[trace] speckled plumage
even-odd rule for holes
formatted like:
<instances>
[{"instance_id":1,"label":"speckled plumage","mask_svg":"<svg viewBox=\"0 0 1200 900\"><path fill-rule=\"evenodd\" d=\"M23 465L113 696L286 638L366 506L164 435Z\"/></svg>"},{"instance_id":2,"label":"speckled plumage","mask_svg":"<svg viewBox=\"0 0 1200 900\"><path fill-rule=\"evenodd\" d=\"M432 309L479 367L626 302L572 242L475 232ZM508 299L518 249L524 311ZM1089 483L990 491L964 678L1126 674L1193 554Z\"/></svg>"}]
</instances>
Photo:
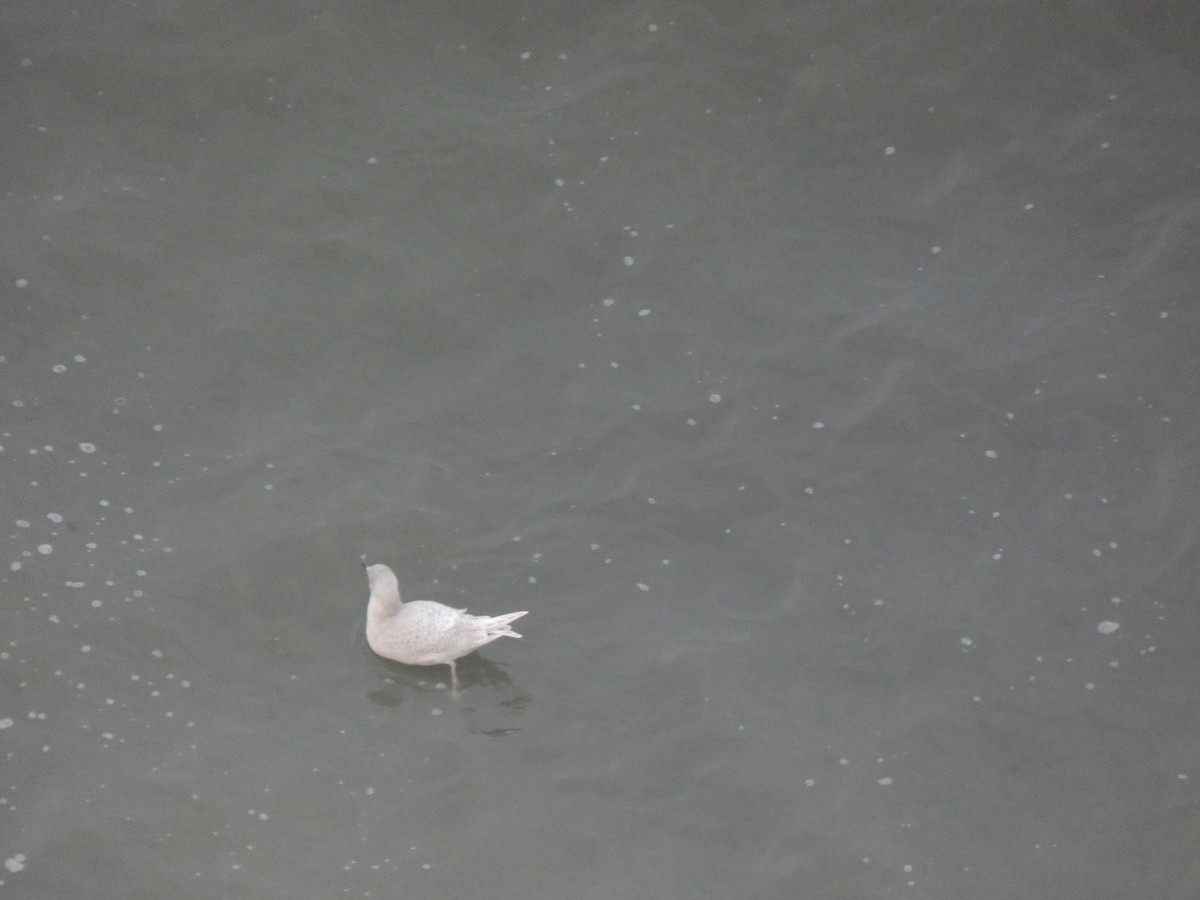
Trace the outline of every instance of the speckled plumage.
<instances>
[{"instance_id":1,"label":"speckled plumage","mask_svg":"<svg viewBox=\"0 0 1200 900\"><path fill-rule=\"evenodd\" d=\"M416 665L448 664L451 668L452 684L456 690L458 685L455 660L503 636L521 638L519 634L509 628L509 624L528 613L523 611L493 617L472 615L432 601L402 602L395 573L387 565L377 564L366 567L370 590L367 615L366 634L369 646L378 655L402 663Z\"/></svg>"}]
</instances>

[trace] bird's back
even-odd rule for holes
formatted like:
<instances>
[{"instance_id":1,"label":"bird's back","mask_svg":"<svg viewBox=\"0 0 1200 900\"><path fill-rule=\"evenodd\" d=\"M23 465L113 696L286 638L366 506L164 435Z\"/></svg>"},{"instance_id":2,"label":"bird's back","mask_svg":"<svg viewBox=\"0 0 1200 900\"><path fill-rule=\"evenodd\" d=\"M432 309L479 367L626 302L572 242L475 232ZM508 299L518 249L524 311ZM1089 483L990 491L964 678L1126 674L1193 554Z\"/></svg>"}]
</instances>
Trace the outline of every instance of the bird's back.
<instances>
[{"instance_id":1,"label":"bird's back","mask_svg":"<svg viewBox=\"0 0 1200 900\"><path fill-rule=\"evenodd\" d=\"M405 664L428 665L450 662L504 635L519 636L507 628L509 622L525 613L496 617L474 616L433 601L412 601L403 604L395 615L368 628L368 642L376 653Z\"/></svg>"}]
</instances>

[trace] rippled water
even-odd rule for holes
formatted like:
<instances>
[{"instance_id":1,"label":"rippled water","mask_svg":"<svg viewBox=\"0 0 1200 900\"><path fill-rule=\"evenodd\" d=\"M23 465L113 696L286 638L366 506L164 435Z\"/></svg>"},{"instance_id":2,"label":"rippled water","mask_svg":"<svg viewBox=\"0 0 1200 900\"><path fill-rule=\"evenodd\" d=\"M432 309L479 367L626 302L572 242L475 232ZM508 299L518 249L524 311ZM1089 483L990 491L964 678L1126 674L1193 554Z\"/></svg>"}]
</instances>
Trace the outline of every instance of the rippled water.
<instances>
[{"instance_id":1,"label":"rippled water","mask_svg":"<svg viewBox=\"0 0 1200 900\"><path fill-rule=\"evenodd\" d=\"M948 7L919 4L196 4L9 3L0 96L7 122L0 283L0 893L14 897L312 896L1189 898L1197 881L1197 493L1197 166L1200 36L1188 15L1163 4L1133 16L1120 5ZM446 669L394 666L365 647L363 558L393 566L406 593L485 613L528 608L522 634L461 661L462 697L445 691Z\"/></svg>"}]
</instances>

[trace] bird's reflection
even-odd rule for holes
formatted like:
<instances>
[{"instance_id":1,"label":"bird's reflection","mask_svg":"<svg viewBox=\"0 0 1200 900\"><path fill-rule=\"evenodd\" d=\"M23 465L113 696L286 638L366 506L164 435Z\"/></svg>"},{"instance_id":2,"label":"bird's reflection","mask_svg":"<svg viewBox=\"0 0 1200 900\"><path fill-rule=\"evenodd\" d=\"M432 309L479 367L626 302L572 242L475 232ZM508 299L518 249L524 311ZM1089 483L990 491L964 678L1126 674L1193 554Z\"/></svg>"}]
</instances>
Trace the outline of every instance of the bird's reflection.
<instances>
[{"instance_id":1,"label":"bird's reflection","mask_svg":"<svg viewBox=\"0 0 1200 900\"><path fill-rule=\"evenodd\" d=\"M404 665L369 654L382 674L382 684L367 693L368 700L377 705L390 708L398 707L413 694L443 694L463 716L471 732L491 736L503 736L520 730L519 717L531 699L528 693L518 687L506 671L507 665L498 664L476 653L460 660L459 669L460 689L457 695L451 692L446 679L437 677L445 668Z\"/></svg>"}]
</instances>

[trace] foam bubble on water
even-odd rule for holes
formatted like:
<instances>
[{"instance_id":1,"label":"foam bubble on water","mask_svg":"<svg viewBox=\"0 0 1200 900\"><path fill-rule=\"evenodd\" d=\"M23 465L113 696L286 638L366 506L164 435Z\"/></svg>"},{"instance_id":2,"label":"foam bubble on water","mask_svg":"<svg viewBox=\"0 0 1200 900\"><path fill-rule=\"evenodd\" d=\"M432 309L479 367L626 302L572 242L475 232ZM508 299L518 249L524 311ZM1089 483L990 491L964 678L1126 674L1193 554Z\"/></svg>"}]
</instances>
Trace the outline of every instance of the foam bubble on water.
<instances>
[{"instance_id":1,"label":"foam bubble on water","mask_svg":"<svg viewBox=\"0 0 1200 900\"><path fill-rule=\"evenodd\" d=\"M53 546L50 544L40 544L37 548L38 552L43 555L50 555L53 551Z\"/></svg>"},{"instance_id":2,"label":"foam bubble on water","mask_svg":"<svg viewBox=\"0 0 1200 900\"><path fill-rule=\"evenodd\" d=\"M81 442L78 446L81 451L88 454L95 453L97 448L94 444L86 442Z\"/></svg>"},{"instance_id":3,"label":"foam bubble on water","mask_svg":"<svg viewBox=\"0 0 1200 900\"><path fill-rule=\"evenodd\" d=\"M641 309L637 312L639 317L644 317L650 315L651 310L647 308L645 309Z\"/></svg>"},{"instance_id":4,"label":"foam bubble on water","mask_svg":"<svg viewBox=\"0 0 1200 900\"><path fill-rule=\"evenodd\" d=\"M1111 634L1118 630L1120 626L1117 622L1109 620L1104 620L1097 625L1097 631L1102 634L1106 635Z\"/></svg>"},{"instance_id":5,"label":"foam bubble on water","mask_svg":"<svg viewBox=\"0 0 1200 900\"><path fill-rule=\"evenodd\" d=\"M646 592L650 590L649 586L641 582L637 582L636 586L639 591Z\"/></svg>"},{"instance_id":6,"label":"foam bubble on water","mask_svg":"<svg viewBox=\"0 0 1200 900\"><path fill-rule=\"evenodd\" d=\"M52 366L52 371L57 374L65 373L67 370L67 366L62 364L57 364Z\"/></svg>"},{"instance_id":7,"label":"foam bubble on water","mask_svg":"<svg viewBox=\"0 0 1200 900\"><path fill-rule=\"evenodd\" d=\"M635 260L633 256L627 255L624 256L622 261L625 266L629 267L635 265Z\"/></svg>"},{"instance_id":8,"label":"foam bubble on water","mask_svg":"<svg viewBox=\"0 0 1200 900\"><path fill-rule=\"evenodd\" d=\"M47 519L56 524L61 524L63 521L63 515L53 512L46 514Z\"/></svg>"},{"instance_id":9,"label":"foam bubble on water","mask_svg":"<svg viewBox=\"0 0 1200 900\"><path fill-rule=\"evenodd\" d=\"M14 723L14 720L8 717L0 719L0 730L6 729L12 727Z\"/></svg>"},{"instance_id":10,"label":"foam bubble on water","mask_svg":"<svg viewBox=\"0 0 1200 900\"><path fill-rule=\"evenodd\" d=\"M25 855L19 853L5 860L4 865L7 871L14 874L22 871L25 867Z\"/></svg>"}]
</instances>

